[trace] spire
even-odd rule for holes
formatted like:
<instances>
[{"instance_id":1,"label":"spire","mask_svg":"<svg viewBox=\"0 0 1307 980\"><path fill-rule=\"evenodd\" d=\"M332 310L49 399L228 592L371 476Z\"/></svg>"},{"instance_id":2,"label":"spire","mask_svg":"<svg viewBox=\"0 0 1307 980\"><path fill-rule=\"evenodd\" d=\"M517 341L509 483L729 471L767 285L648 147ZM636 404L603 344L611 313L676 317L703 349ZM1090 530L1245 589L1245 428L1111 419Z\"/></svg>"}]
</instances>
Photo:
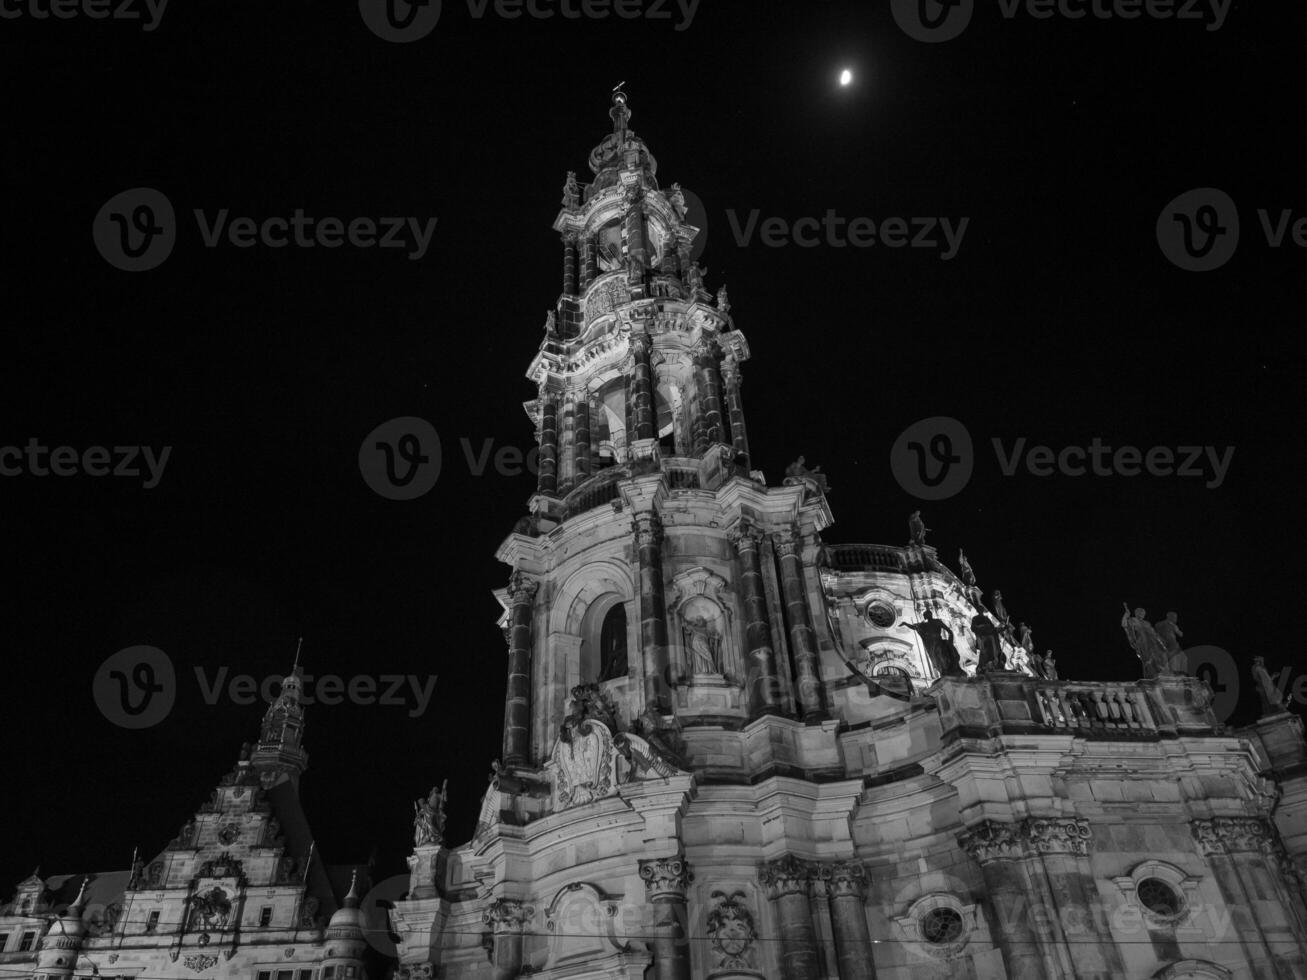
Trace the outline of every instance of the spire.
<instances>
[{"instance_id":1,"label":"spire","mask_svg":"<svg viewBox=\"0 0 1307 980\"><path fill-rule=\"evenodd\" d=\"M631 117L631 112L628 106L628 96L622 89L627 82L623 81L613 88L612 100L613 106L609 113L614 123L614 133L619 148L626 142L627 125Z\"/></svg>"},{"instance_id":2,"label":"spire","mask_svg":"<svg viewBox=\"0 0 1307 980\"><path fill-rule=\"evenodd\" d=\"M89 881L89 876L84 876L76 897L70 907L70 912L74 914L79 914L82 910L85 899L85 893L87 885Z\"/></svg>"},{"instance_id":3,"label":"spire","mask_svg":"<svg viewBox=\"0 0 1307 980\"><path fill-rule=\"evenodd\" d=\"M282 781L281 774L297 779L307 765L307 753L303 750L302 741L305 725L305 713L302 701L302 669L300 665L302 642L300 637L291 672L281 679L279 694L265 712L258 743L251 757L252 764L260 772L266 789Z\"/></svg>"},{"instance_id":4,"label":"spire","mask_svg":"<svg viewBox=\"0 0 1307 980\"><path fill-rule=\"evenodd\" d=\"M344 899L344 907L349 908L355 908L359 907L361 900L358 890L357 878L358 874L356 867L352 872L350 887L348 892Z\"/></svg>"}]
</instances>

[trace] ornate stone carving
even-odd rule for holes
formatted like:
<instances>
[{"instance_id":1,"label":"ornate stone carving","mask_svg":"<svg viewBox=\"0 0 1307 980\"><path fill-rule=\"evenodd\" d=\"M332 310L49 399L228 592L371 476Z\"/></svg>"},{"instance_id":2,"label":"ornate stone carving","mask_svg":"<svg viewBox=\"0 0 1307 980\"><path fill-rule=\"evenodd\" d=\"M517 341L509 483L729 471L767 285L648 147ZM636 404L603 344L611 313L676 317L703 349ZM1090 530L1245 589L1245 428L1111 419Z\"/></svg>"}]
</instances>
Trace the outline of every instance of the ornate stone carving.
<instances>
[{"instance_id":1,"label":"ornate stone carving","mask_svg":"<svg viewBox=\"0 0 1307 980\"><path fill-rule=\"evenodd\" d=\"M508 588L509 599L513 604L533 602L539 587L539 581L528 576L519 570L515 570L510 577Z\"/></svg>"},{"instance_id":2,"label":"ornate stone carving","mask_svg":"<svg viewBox=\"0 0 1307 980\"><path fill-rule=\"evenodd\" d=\"M232 904L227 892L221 888L216 887L205 893L196 895L191 898L191 909L190 928L206 931L221 931L225 929L232 909Z\"/></svg>"},{"instance_id":3,"label":"ornate stone carving","mask_svg":"<svg viewBox=\"0 0 1307 980\"><path fill-rule=\"evenodd\" d=\"M993 860L1015 860L1038 854L1071 854L1083 856L1088 854L1092 838L1092 832L1088 821L1078 818L1029 818L1013 823L985 820L959 835L959 842L979 863L986 863Z\"/></svg>"},{"instance_id":4,"label":"ornate stone carving","mask_svg":"<svg viewBox=\"0 0 1307 980\"><path fill-rule=\"evenodd\" d=\"M520 930L535 916L535 907L520 900L500 898L493 901L483 914L483 923L495 931Z\"/></svg>"},{"instance_id":5,"label":"ornate stone carving","mask_svg":"<svg viewBox=\"0 0 1307 980\"><path fill-rule=\"evenodd\" d=\"M859 861L843 861L821 866L819 875L826 887L828 895L832 898L851 897L861 898L865 897L868 881L866 870Z\"/></svg>"},{"instance_id":6,"label":"ornate stone carving","mask_svg":"<svg viewBox=\"0 0 1307 980\"><path fill-rule=\"evenodd\" d=\"M433 787L429 795L425 800L421 799L414 803L415 816L414 821L414 846L438 845L443 842L443 831L446 823L445 804L447 785L446 779L440 788Z\"/></svg>"},{"instance_id":7,"label":"ornate stone carving","mask_svg":"<svg viewBox=\"0 0 1307 980\"><path fill-rule=\"evenodd\" d=\"M679 901L684 901L686 890L695 877L687 861L681 856L639 860L639 873L646 886L647 891L651 900L670 898Z\"/></svg>"},{"instance_id":8,"label":"ornate stone carving","mask_svg":"<svg viewBox=\"0 0 1307 980\"><path fill-rule=\"evenodd\" d=\"M197 972L201 972L210 968L217 964L219 957L200 954L194 954L186 957L183 961L184 966L193 971Z\"/></svg>"},{"instance_id":9,"label":"ornate stone carving","mask_svg":"<svg viewBox=\"0 0 1307 980\"><path fill-rule=\"evenodd\" d=\"M1035 851L1042 854L1062 853L1087 856L1092 838L1092 832L1088 821L1077 818L1061 818L1051 819L1031 818L1021 822L1021 831Z\"/></svg>"},{"instance_id":10,"label":"ornate stone carving","mask_svg":"<svg viewBox=\"0 0 1307 980\"><path fill-rule=\"evenodd\" d=\"M764 862L759 865L759 879L767 889L770 897L775 899L787 894L800 893L805 895L809 893L813 879L820 876L820 869L811 862L788 855L779 859L768 862Z\"/></svg>"},{"instance_id":11,"label":"ornate stone carving","mask_svg":"<svg viewBox=\"0 0 1307 980\"><path fill-rule=\"evenodd\" d=\"M1277 841L1266 821L1261 818L1236 817L1191 820L1191 831L1202 853L1208 855L1263 851L1275 846Z\"/></svg>"},{"instance_id":12,"label":"ornate stone carving","mask_svg":"<svg viewBox=\"0 0 1307 980\"><path fill-rule=\"evenodd\" d=\"M707 917L706 929L712 944L713 970L750 970L754 968L754 945L757 938L757 932L753 916L745 901L747 897L745 892L737 890L729 895L720 891L714 891L710 897L714 904Z\"/></svg>"},{"instance_id":13,"label":"ornate stone carving","mask_svg":"<svg viewBox=\"0 0 1307 980\"><path fill-rule=\"evenodd\" d=\"M657 513L650 511L634 514L633 519L633 534L638 547L657 547L663 539L664 530L661 519Z\"/></svg>"},{"instance_id":14,"label":"ornate stone carving","mask_svg":"<svg viewBox=\"0 0 1307 980\"><path fill-rule=\"evenodd\" d=\"M740 521L728 533L728 538L731 544L739 551L750 549L756 549L761 543L764 534L756 525L746 521Z\"/></svg>"},{"instance_id":15,"label":"ornate stone carving","mask_svg":"<svg viewBox=\"0 0 1307 980\"><path fill-rule=\"evenodd\" d=\"M610 795L615 791L615 749L611 730L616 726L611 705L596 684L573 687L573 708L564 720L552 754L558 807L565 809L585 804Z\"/></svg>"},{"instance_id":16,"label":"ornate stone carving","mask_svg":"<svg viewBox=\"0 0 1307 980\"><path fill-rule=\"evenodd\" d=\"M244 877L244 871L242 862L232 857L230 853L224 851L217 857L202 864L197 874L197 878L225 878L232 877L240 879Z\"/></svg>"}]
</instances>

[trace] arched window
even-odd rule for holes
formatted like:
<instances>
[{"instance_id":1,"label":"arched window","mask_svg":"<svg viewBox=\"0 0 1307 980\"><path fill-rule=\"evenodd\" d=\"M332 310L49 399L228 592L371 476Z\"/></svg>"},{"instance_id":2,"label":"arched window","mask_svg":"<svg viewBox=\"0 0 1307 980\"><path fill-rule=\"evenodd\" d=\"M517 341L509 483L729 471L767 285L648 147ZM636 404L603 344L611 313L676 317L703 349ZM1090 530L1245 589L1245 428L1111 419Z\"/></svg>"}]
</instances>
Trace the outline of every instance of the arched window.
<instances>
[{"instance_id":1,"label":"arched window","mask_svg":"<svg viewBox=\"0 0 1307 980\"><path fill-rule=\"evenodd\" d=\"M607 681L626 676L629 670L627 648L627 621L625 605L619 601L613 605L605 615L599 637L600 659L600 682Z\"/></svg>"}]
</instances>

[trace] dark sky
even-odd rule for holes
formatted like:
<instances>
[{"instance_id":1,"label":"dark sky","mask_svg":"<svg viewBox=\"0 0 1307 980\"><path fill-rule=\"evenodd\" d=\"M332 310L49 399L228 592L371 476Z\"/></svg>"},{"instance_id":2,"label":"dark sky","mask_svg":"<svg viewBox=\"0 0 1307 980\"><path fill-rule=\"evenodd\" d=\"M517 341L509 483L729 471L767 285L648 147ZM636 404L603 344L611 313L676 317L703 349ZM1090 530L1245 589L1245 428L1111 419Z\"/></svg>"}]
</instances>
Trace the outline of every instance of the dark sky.
<instances>
[{"instance_id":1,"label":"dark sky","mask_svg":"<svg viewBox=\"0 0 1307 980\"><path fill-rule=\"evenodd\" d=\"M906 36L881 2L704 2L683 32L672 21L477 19L450 0L435 31L411 45L380 41L352 3L226 0L167 8L156 31L118 20L0 18L0 74L5 96L3 274L6 364L0 446L172 446L158 486L127 478L0 477L5 687L0 893L40 863L47 873L125 868L135 845L157 853L255 735L263 707L204 702L193 672L266 675L287 669L300 634L310 673L440 675L427 713L376 705L310 709L305 803L328 861L364 860L376 845L383 873L400 872L411 832L411 801L448 776L451 839L466 840L500 739L505 658L492 591L507 579L493 552L523 513L532 478L471 474L459 444L529 447L526 370L560 286L560 247L552 226L564 180L608 129L608 91L625 79L636 129L658 158L662 183L680 182L706 204L708 286L729 282L734 318L753 346L743 392L756 464L774 484L800 452L830 475L834 542L905 542L907 513L919 505L946 560L964 545L986 590L997 585L1070 677L1113 679L1138 676L1118 623L1121 601L1179 613L1187 641L1291 665L1300 636L1304 248L1266 245L1256 209L1307 211L1301 152L1303 12L1295 5L1235 3L1220 31L1192 21L1007 17L984 1L960 38L930 45ZM191 211L235 216L437 217L431 250L418 262L396 249L206 248ZM1192 478L1002 475L989 444L1235 446L1228 478L1215 490ZM730 223L760 218L968 216L968 233L953 261L923 249L770 247L736 242ZM1244 236L1232 261L1213 273L1184 273L1165 259L1153 232L1162 207L1182 192L1211 185L1237 201ZM919 504L893 479L889 446L915 420L940 414L961 420L978 446L973 480L950 500ZM364 435L397 415L428 418L446 447L439 483L415 502L383 500L362 482L356 459ZM176 250L158 269L132 274L110 267L92 244L92 219L114 194L145 185L166 194L180 217ZM164 722L139 732L114 727L95 706L91 678L108 655L138 643L165 650L179 673L178 701ZM848 90L834 84L842 66L857 73Z\"/></svg>"}]
</instances>

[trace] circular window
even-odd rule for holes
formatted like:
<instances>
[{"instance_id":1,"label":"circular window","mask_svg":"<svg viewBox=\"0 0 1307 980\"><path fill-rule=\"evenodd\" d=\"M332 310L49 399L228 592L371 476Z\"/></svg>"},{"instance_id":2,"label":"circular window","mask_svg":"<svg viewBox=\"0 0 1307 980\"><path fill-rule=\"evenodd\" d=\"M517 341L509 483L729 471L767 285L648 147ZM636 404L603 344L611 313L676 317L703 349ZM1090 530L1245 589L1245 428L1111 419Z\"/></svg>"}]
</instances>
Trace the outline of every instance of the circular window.
<instances>
[{"instance_id":1,"label":"circular window","mask_svg":"<svg viewBox=\"0 0 1307 980\"><path fill-rule=\"evenodd\" d=\"M867 605L866 614L869 621L875 626L882 629L886 629L892 626L897 618L897 613L893 606L886 602L880 601L875 601Z\"/></svg>"},{"instance_id":2,"label":"circular window","mask_svg":"<svg viewBox=\"0 0 1307 980\"><path fill-rule=\"evenodd\" d=\"M1172 917L1179 915L1182 910L1182 900L1172 886L1158 878L1144 878L1137 886L1138 899L1143 906L1159 916Z\"/></svg>"},{"instance_id":3,"label":"circular window","mask_svg":"<svg viewBox=\"0 0 1307 980\"><path fill-rule=\"evenodd\" d=\"M924 940L931 945L945 945L956 942L961 936L963 931L963 918L955 909L944 907L931 910L921 919L921 932Z\"/></svg>"}]
</instances>

